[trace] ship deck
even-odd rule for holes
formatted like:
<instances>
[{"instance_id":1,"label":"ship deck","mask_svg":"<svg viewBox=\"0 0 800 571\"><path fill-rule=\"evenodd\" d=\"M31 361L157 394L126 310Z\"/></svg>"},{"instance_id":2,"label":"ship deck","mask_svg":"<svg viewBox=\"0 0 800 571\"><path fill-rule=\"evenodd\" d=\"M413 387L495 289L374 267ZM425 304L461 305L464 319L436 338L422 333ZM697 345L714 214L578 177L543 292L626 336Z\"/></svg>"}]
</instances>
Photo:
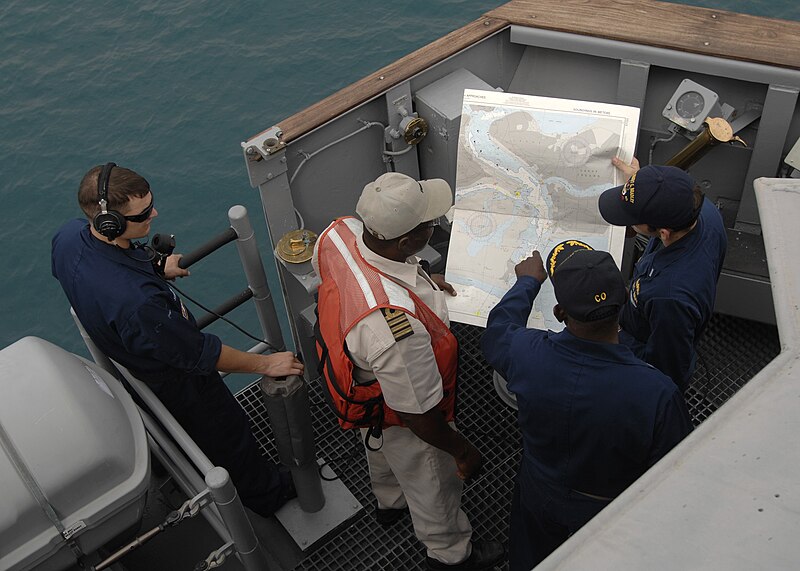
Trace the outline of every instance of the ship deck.
<instances>
[{"instance_id":1,"label":"ship deck","mask_svg":"<svg viewBox=\"0 0 800 571\"><path fill-rule=\"evenodd\" d=\"M580 35L792 70L799 69L796 54L800 48L800 24L696 7L681 6L653 0L516 0L484 14L481 18L400 59L277 124L282 143L290 144L310 135L328 123L484 39L516 26ZM270 553L276 570L412 570L424 568L424 550L415 537L408 516L387 530L376 524L365 455L357 432L341 430L314 380L310 391L317 455L328 464L365 509L340 528L304 552L273 518L266 520L253 516L253 522L262 543ZM506 542L511 492L521 450L515 412L495 393L491 369L485 362L477 345L481 329L456 323L453 328L461 344L458 428L484 452L485 472L465 487L463 504L478 537ZM699 363L686 397L695 425L705 421L781 351L776 327L720 314L713 317L701 344ZM152 571L189 569L222 543L197 517L126 557L125 568ZM235 395L249 416L265 455L277 459L265 408L256 383ZM163 479L155 483L143 531L159 523L166 512L182 500ZM228 560L226 568L241 569L237 561Z\"/></svg>"},{"instance_id":2,"label":"ship deck","mask_svg":"<svg viewBox=\"0 0 800 571\"><path fill-rule=\"evenodd\" d=\"M253 516L253 522L261 542L271 554L276 570L319 571L415 570L424 568L424 549L416 539L408 516L391 528L382 528L373 520L374 504L369 485L366 457L356 431L341 431L318 386L312 381L310 396L318 458L325 460L364 508L358 515L306 551L301 550L277 522ZM462 505L471 521L477 537L507 542L507 527L513 483L521 451L521 445L515 412L496 394L492 381L492 371L482 357L478 344L481 328L454 323L453 328L460 342L460 378L457 422L459 429L479 447L484 454L485 468L483 474L465 487ZM694 423L699 426L781 351L776 326L718 314L711 321L700 346L698 365L686 396ZM125 568L135 570L162 571L191 568L221 543L199 517L187 524L170 531L125 558ZM256 383L240 391L236 397L252 420L254 431L265 454L277 459L268 419ZM183 499L162 480L156 486L142 530L156 525L172 507L176 507ZM237 560L227 560L225 568L242 569Z\"/></svg>"}]
</instances>

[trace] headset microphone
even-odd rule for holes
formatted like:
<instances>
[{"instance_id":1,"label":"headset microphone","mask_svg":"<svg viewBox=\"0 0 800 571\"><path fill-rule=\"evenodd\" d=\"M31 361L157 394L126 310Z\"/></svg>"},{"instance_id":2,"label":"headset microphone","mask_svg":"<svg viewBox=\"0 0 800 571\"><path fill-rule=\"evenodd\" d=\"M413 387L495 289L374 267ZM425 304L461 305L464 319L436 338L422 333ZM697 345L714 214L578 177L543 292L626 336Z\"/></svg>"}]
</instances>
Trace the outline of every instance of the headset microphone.
<instances>
[{"instance_id":1,"label":"headset microphone","mask_svg":"<svg viewBox=\"0 0 800 571\"><path fill-rule=\"evenodd\" d=\"M108 209L108 188L110 175L112 170L117 164L110 162L104 165L98 176L98 183L97 188L100 211L95 216L93 220L93 228L110 242L111 242L124 233L127 225L125 217L117 211Z\"/></svg>"},{"instance_id":2,"label":"headset microphone","mask_svg":"<svg viewBox=\"0 0 800 571\"><path fill-rule=\"evenodd\" d=\"M153 267L159 275L164 276L166 263L167 258L173 253L176 243L174 235L164 235L156 232L151 239L150 246L154 254L153 261Z\"/></svg>"}]
</instances>

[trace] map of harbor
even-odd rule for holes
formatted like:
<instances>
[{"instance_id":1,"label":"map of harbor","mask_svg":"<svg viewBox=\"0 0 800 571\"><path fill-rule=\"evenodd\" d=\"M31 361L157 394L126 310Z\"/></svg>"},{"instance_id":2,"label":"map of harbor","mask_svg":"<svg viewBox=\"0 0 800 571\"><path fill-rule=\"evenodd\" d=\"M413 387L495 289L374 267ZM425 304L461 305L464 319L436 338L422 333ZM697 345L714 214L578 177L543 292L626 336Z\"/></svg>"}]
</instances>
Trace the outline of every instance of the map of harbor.
<instances>
[{"instance_id":1,"label":"map of harbor","mask_svg":"<svg viewBox=\"0 0 800 571\"><path fill-rule=\"evenodd\" d=\"M597 207L597 196L608 188L624 183L623 177L611 163L611 158L617 156L628 162L632 161L640 111L633 107L487 91L465 90L458 151L455 200L445 279L456 287L458 296L448 299L451 320L485 327L488 313L516 281L514 265L538 249L544 258L557 243L566 239L577 239L610 253L620 265L625 229L608 225L600 216ZM559 330L564 327L551 314L556 301L548 279L535 302L527 326Z\"/></svg>"}]
</instances>

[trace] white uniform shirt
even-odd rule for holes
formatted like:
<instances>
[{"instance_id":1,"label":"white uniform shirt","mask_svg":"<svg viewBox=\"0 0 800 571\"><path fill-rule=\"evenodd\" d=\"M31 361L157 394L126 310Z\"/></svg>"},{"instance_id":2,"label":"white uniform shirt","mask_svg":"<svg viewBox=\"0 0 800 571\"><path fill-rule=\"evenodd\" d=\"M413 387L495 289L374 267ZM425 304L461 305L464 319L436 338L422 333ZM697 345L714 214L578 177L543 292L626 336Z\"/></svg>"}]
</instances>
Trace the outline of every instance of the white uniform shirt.
<instances>
[{"instance_id":1,"label":"white uniform shirt","mask_svg":"<svg viewBox=\"0 0 800 571\"><path fill-rule=\"evenodd\" d=\"M360 383L378 378L387 407L396 411L415 414L421 414L435 407L443 397L442 381L434 356L430 336L422 323L410 315L406 314L414 333L406 338L396 341L381 311L376 309L356 324L346 336L347 350L355 366L354 377ZM362 236L357 234L357 248L367 262L413 292L449 327L449 320L445 294L430 279L419 266L418 259L414 255L404 263L387 259L369 250L364 243ZM312 264L318 270L315 248Z\"/></svg>"}]
</instances>

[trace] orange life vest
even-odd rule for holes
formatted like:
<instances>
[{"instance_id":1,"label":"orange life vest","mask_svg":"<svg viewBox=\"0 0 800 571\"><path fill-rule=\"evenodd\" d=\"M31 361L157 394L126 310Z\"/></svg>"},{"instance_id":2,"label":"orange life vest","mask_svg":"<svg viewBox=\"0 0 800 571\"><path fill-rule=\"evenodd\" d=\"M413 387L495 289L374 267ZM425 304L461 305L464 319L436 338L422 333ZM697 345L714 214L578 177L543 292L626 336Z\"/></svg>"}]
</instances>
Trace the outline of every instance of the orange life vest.
<instances>
[{"instance_id":1,"label":"orange life vest","mask_svg":"<svg viewBox=\"0 0 800 571\"><path fill-rule=\"evenodd\" d=\"M345 351L345 337L352 327L371 312L385 308L399 310L418 319L430 334L432 347L442 380L444 397L437 406L449 422L454 418L455 393L457 366L457 342L449 328L418 296L364 260L357 247L357 234L364 227L354 217L343 217L333 222L319 237L317 245L318 268L321 281L318 294L318 317L315 331L321 373L325 380L328 399L343 429L370 427L377 429L403 424L397 413L385 405L379 383L356 384L353 377L354 364Z\"/></svg>"}]
</instances>

